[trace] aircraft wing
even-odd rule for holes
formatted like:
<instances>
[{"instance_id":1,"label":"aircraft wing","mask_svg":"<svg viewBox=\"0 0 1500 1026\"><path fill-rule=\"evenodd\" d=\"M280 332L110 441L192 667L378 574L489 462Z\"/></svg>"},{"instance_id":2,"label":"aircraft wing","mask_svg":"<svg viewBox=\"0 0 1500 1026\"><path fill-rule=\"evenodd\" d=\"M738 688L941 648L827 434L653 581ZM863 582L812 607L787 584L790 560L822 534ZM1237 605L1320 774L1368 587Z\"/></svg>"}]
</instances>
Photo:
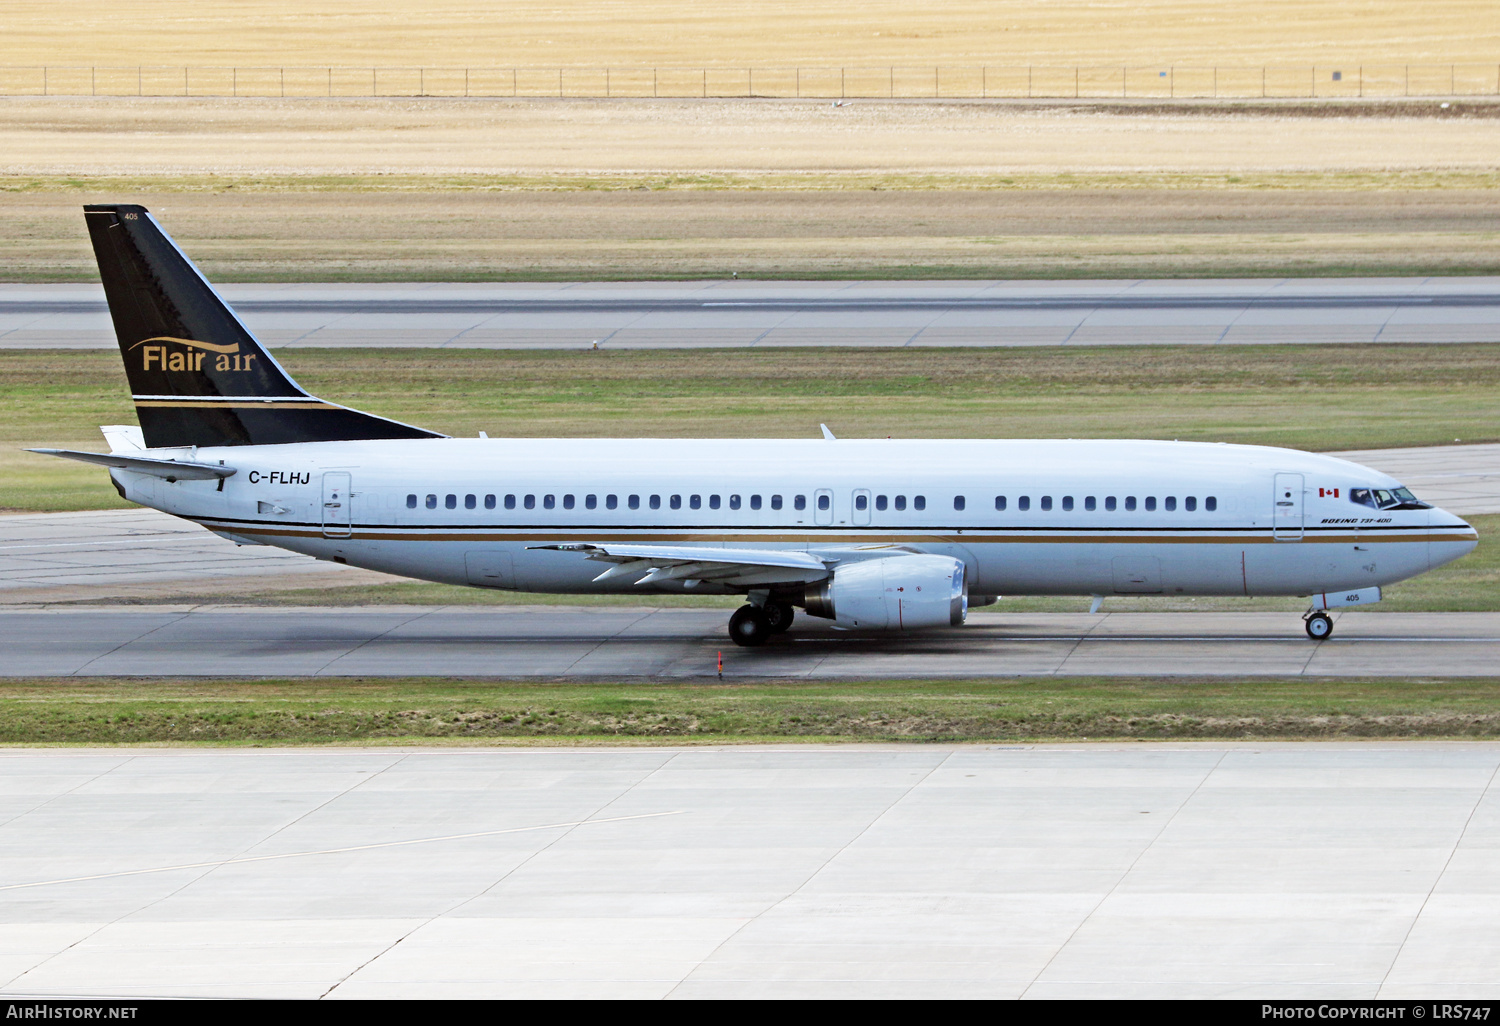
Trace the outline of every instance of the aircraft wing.
<instances>
[{"instance_id":1,"label":"aircraft wing","mask_svg":"<svg viewBox=\"0 0 1500 1026\"><path fill-rule=\"evenodd\" d=\"M698 580L738 586L809 583L825 579L831 572L830 562L805 552L751 549L732 549L691 546L626 545L575 543L532 546L527 548L579 553L583 558L613 564L593 580L598 582L619 576L640 574L637 585L669 580Z\"/></svg>"},{"instance_id":2,"label":"aircraft wing","mask_svg":"<svg viewBox=\"0 0 1500 1026\"><path fill-rule=\"evenodd\" d=\"M139 457L113 453L106 454L47 448L34 448L27 451L85 462L108 467L146 473L172 480L184 480L226 478L237 473L237 469L217 464Z\"/></svg>"}]
</instances>

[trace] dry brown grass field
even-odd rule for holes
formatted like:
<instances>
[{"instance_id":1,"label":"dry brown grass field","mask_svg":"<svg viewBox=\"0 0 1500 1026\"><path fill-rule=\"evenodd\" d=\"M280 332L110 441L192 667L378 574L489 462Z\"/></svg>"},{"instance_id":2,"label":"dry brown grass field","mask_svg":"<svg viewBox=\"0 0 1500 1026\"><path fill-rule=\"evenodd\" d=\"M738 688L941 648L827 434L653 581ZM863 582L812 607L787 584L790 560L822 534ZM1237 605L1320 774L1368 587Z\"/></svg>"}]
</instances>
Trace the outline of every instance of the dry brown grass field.
<instances>
[{"instance_id":1,"label":"dry brown grass field","mask_svg":"<svg viewBox=\"0 0 1500 1026\"><path fill-rule=\"evenodd\" d=\"M226 281L536 280L758 277L1101 277L1242 275L1500 273L1500 188L1258 188L1224 184L1137 183L1131 189L1035 182L1034 187L931 189L546 189L421 187L350 189L346 183L313 183L292 191L233 188L196 179L177 190L93 181L72 188L0 193L0 281L94 281L97 275L79 209L83 201L128 198L148 205L214 280Z\"/></svg>"},{"instance_id":2,"label":"dry brown grass field","mask_svg":"<svg viewBox=\"0 0 1500 1026\"><path fill-rule=\"evenodd\" d=\"M814 102L49 99L0 100L0 281L91 280L95 274L77 210L82 202L136 200L149 204L213 275L222 280L495 280L520 278L805 277L956 277L1494 273L1500 265L1500 103L1464 103L1112 104L863 103L841 109Z\"/></svg>"},{"instance_id":3,"label":"dry brown grass field","mask_svg":"<svg viewBox=\"0 0 1500 1026\"><path fill-rule=\"evenodd\" d=\"M1057 0L945 0L919 5L899 0L873 0L851 5L818 5L789 0L747 0L710 4L695 0L511 0L503 4L473 0L436 0L404 5L385 0L233 0L207 5L181 0L10 0L4 6L0 64L329 65L651 65L726 66L809 63L1242 64L1493 62L1500 47L1500 6L1489 0Z\"/></svg>"}]
</instances>

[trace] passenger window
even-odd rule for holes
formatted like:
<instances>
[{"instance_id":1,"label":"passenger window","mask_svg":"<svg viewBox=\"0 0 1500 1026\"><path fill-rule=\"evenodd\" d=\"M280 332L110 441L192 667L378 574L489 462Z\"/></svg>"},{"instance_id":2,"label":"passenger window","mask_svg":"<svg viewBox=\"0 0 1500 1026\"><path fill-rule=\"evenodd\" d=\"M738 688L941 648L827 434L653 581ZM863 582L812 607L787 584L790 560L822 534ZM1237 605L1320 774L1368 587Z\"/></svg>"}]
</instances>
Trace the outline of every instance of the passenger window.
<instances>
[{"instance_id":1,"label":"passenger window","mask_svg":"<svg viewBox=\"0 0 1500 1026\"><path fill-rule=\"evenodd\" d=\"M1095 496L1087 496L1084 501L1084 507L1086 511L1095 511L1097 505Z\"/></svg>"},{"instance_id":2,"label":"passenger window","mask_svg":"<svg viewBox=\"0 0 1500 1026\"><path fill-rule=\"evenodd\" d=\"M1042 496L1040 502L1040 508L1044 511L1051 511L1053 504L1052 496Z\"/></svg>"},{"instance_id":3,"label":"passenger window","mask_svg":"<svg viewBox=\"0 0 1500 1026\"><path fill-rule=\"evenodd\" d=\"M661 508L661 497L657 494L652 494L649 498L649 507L654 510Z\"/></svg>"},{"instance_id":4,"label":"passenger window","mask_svg":"<svg viewBox=\"0 0 1500 1026\"><path fill-rule=\"evenodd\" d=\"M1117 501L1115 496L1107 496L1105 500L1105 510L1111 512L1115 511L1117 506Z\"/></svg>"},{"instance_id":5,"label":"passenger window","mask_svg":"<svg viewBox=\"0 0 1500 1026\"><path fill-rule=\"evenodd\" d=\"M1189 512L1196 511L1197 502L1196 497L1189 496L1184 499L1184 509Z\"/></svg>"},{"instance_id":6,"label":"passenger window","mask_svg":"<svg viewBox=\"0 0 1500 1026\"><path fill-rule=\"evenodd\" d=\"M858 511L865 511L868 506L868 497L863 494L857 494L854 499L854 508Z\"/></svg>"},{"instance_id":7,"label":"passenger window","mask_svg":"<svg viewBox=\"0 0 1500 1026\"><path fill-rule=\"evenodd\" d=\"M516 496L513 494L506 494L504 501L504 507L509 510L512 510L516 508Z\"/></svg>"},{"instance_id":8,"label":"passenger window","mask_svg":"<svg viewBox=\"0 0 1500 1026\"><path fill-rule=\"evenodd\" d=\"M437 496L434 494L427 494L425 501L425 507L428 509L433 509L437 508Z\"/></svg>"},{"instance_id":9,"label":"passenger window","mask_svg":"<svg viewBox=\"0 0 1500 1026\"><path fill-rule=\"evenodd\" d=\"M752 510L758 510L761 508L762 502L761 496L757 494L750 495L749 505Z\"/></svg>"},{"instance_id":10,"label":"passenger window","mask_svg":"<svg viewBox=\"0 0 1500 1026\"><path fill-rule=\"evenodd\" d=\"M484 508L488 510L493 510L496 506L496 496L493 494L486 494L484 498Z\"/></svg>"},{"instance_id":11,"label":"passenger window","mask_svg":"<svg viewBox=\"0 0 1500 1026\"><path fill-rule=\"evenodd\" d=\"M1072 511L1074 507L1074 501L1072 496L1064 496L1062 499L1062 509L1065 511Z\"/></svg>"},{"instance_id":12,"label":"passenger window","mask_svg":"<svg viewBox=\"0 0 1500 1026\"><path fill-rule=\"evenodd\" d=\"M831 497L825 494L817 495L817 506L820 511L828 511L831 507Z\"/></svg>"},{"instance_id":13,"label":"passenger window","mask_svg":"<svg viewBox=\"0 0 1500 1026\"><path fill-rule=\"evenodd\" d=\"M1153 497L1146 497L1145 502L1145 511L1155 511L1157 504L1156 497L1152 496Z\"/></svg>"},{"instance_id":14,"label":"passenger window","mask_svg":"<svg viewBox=\"0 0 1500 1026\"><path fill-rule=\"evenodd\" d=\"M1210 496L1205 498L1204 503L1204 510L1211 512L1216 511L1217 505L1216 497Z\"/></svg>"},{"instance_id":15,"label":"passenger window","mask_svg":"<svg viewBox=\"0 0 1500 1026\"><path fill-rule=\"evenodd\" d=\"M551 509L555 508L556 502L556 497L552 494L545 494L543 500L543 505L545 509Z\"/></svg>"},{"instance_id":16,"label":"passenger window","mask_svg":"<svg viewBox=\"0 0 1500 1026\"><path fill-rule=\"evenodd\" d=\"M640 499L639 495L633 494L628 496L627 501L628 508L632 510L636 510L640 508Z\"/></svg>"},{"instance_id":17,"label":"passenger window","mask_svg":"<svg viewBox=\"0 0 1500 1026\"><path fill-rule=\"evenodd\" d=\"M1125 511L1135 511L1137 507L1137 500L1135 496L1127 496L1125 500Z\"/></svg>"},{"instance_id":18,"label":"passenger window","mask_svg":"<svg viewBox=\"0 0 1500 1026\"><path fill-rule=\"evenodd\" d=\"M732 510L738 510L741 505L741 497L737 494L730 494L728 502L729 508Z\"/></svg>"},{"instance_id":19,"label":"passenger window","mask_svg":"<svg viewBox=\"0 0 1500 1026\"><path fill-rule=\"evenodd\" d=\"M806 509L806 497L802 495L798 495L794 497L794 510L801 511Z\"/></svg>"},{"instance_id":20,"label":"passenger window","mask_svg":"<svg viewBox=\"0 0 1500 1026\"><path fill-rule=\"evenodd\" d=\"M614 494L607 494L605 501L606 509L613 510L618 507L618 497Z\"/></svg>"},{"instance_id":21,"label":"passenger window","mask_svg":"<svg viewBox=\"0 0 1500 1026\"><path fill-rule=\"evenodd\" d=\"M777 494L770 495L770 508L773 510L781 510L783 507L783 499L781 495Z\"/></svg>"},{"instance_id":22,"label":"passenger window","mask_svg":"<svg viewBox=\"0 0 1500 1026\"><path fill-rule=\"evenodd\" d=\"M887 497L884 495L878 495L875 499L875 509L878 511L882 511L886 510L888 503Z\"/></svg>"},{"instance_id":23,"label":"passenger window","mask_svg":"<svg viewBox=\"0 0 1500 1026\"><path fill-rule=\"evenodd\" d=\"M1021 511L1028 511L1030 508L1030 497L1023 495L1018 498L1018 509Z\"/></svg>"},{"instance_id":24,"label":"passenger window","mask_svg":"<svg viewBox=\"0 0 1500 1026\"><path fill-rule=\"evenodd\" d=\"M1007 507L1007 500L1005 496L1001 495L996 495L994 502L994 506L997 511L1005 511Z\"/></svg>"},{"instance_id":25,"label":"passenger window","mask_svg":"<svg viewBox=\"0 0 1500 1026\"><path fill-rule=\"evenodd\" d=\"M926 503L925 496L919 495L913 497L913 508L916 510L925 510Z\"/></svg>"},{"instance_id":26,"label":"passenger window","mask_svg":"<svg viewBox=\"0 0 1500 1026\"><path fill-rule=\"evenodd\" d=\"M965 509L966 501L965 497L961 495L954 497L953 504L953 508L958 511L962 511Z\"/></svg>"},{"instance_id":27,"label":"passenger window","mask_svg":"<svg viewBox=\"0 0 1500 1026\"><path fill-rule=\"evenodd\" d=\"M477 497L473 494L466 494L464 501L464 507L467 509L475 509L477 505Z\"/></svg>"},{"instance_id":28,"label":"passenger window","mask_svg":"<svg viewBox=\"0 0 1500 1026\"><path fill-rule=\"evenodd\" d=\"M571 494L564 494L562 502L563 508L569 510L573 509L575 505L575 497Z\"/></svg>"},{"instance_id":29,"label":"passenger window","mask_svg":"<svg viewBox=\"0 0 1500 1026\"><path fill-rule=\"evenodd\" d=\"M689 499L689 504L690 508L696 510L701 508L702 503L701 496L697 494L692 494Z\"/></svg>"},{"instance_id":30,"label":"passenger window","mask_svg":"<svg viewBox=\"0 0 1500 1026\"><path fill-rule=\"evenodd\" d=\"M593 494L589 494L585 496L585 508L591 510L596 509L598 504L597 495Z\"/></svg>"},{"instance_id":31,"label":"passenger window","mask_svg":"<svg viewBox=\"0 0 1500 1026\"><path fill-rule=\"evenodd\" d=\"M711 494L709 497L709 508L716 510L720 508L721 502L720 496L716 494Z\"/></svg>"},{"instance_id":32,"label":"passenger window","mask_svg":"<svg viewBox=\"0 0 1500 1026\"><path fill-rule=\"evenodd\" d=\"M1176 497L1172 496L1167 496L1164 501L1164 509L1167 511L1176 511L1177 502Z\"/></svg>"},{"instance_id":33,"label":"passenger window","mask_svg":"<svg viewBox=\"0 0 1500 1026\"><path fill-rule=\"evenodd\" d=\"M445 497L444 504L446 509L457 509L457 495L449 493Z\"/></svg>"},{"instance_id":34,"label":"passenger window","mask_svg":"<svg viewBox=\"0 0 1500 1026\"><path fill-rule=\"evenodd\" d=\"M681 509L682 503L682 497L678 494L672 494L669 499L669 507L674 510L678 510Z\"/></svg>"},{"instance_id":35,"label":"passenger window","mask_svg":"<svg viewBox=\"0 0 1500 1026\"><path fill-rule=\"evenodd\" d=\"M408 494L406 501L407 508L416 508L418 504L418 498L416 494Z\"/></svg>"},{"instance_id":36,"label":"passenger window","mask_svg":"<svg viewBox=\"0 0 1500 1026\"><path fill-rule=\"evenodd\" d=\"M523 504L526 509L534 509L536 504L536 499L534 494L528 494L524 497Z\"/></svg>"},{"instance_id":37,"label":"passenger window","mask_svg":"<svg viewBox=\"0 0 1500 1026\"><path fill-rule=\"evenodd\" d=\"M898 511L903 511L906 507L906 497L903 495L896 495L894 501L894 509Z\"/></svg>"}]
</instances>

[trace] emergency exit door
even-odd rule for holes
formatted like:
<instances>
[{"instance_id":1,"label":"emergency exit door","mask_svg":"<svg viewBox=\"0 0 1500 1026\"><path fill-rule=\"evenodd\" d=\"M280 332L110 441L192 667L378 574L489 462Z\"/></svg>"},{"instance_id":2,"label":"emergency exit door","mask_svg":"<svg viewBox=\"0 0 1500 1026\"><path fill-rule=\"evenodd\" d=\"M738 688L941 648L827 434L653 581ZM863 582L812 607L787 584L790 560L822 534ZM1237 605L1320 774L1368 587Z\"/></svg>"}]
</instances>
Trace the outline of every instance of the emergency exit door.
<instances>
[{"instance_id":1,"label":"emergency exit door","mask_svg":"<svg viewBox=\"0 0 1500 1026\"><path fill-rule=\"evenodd\" d=\"M1303 474L1275 474L1275 487L1273 499L1273 537L1277 540L1299 540L1303 538L1304 526L1303 497L1304 493Z\"/></svg>"},{"instance_id":2,"label":"emergency exit door","mask_svg":"<svg viewBox=\"0 0 1500 1026\"><path fill-rule=\"evenodd\" d=\"M347 472L328 472L323 474L322 527L324 537L336 538L349 537L351 533L352 517L352 507L350 495L351 475Z\"/></svg>"}]
</instances>

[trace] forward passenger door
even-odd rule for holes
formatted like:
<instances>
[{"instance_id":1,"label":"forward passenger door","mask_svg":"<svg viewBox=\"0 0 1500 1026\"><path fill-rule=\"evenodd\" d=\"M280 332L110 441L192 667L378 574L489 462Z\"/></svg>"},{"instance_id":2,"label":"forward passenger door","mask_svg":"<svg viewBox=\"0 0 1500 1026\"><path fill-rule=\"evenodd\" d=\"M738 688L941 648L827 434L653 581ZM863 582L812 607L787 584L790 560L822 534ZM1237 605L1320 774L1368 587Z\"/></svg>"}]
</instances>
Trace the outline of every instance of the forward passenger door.
<instances>
[{"instance_id":1,"label":"forward passenger door","mask_svg":"<svg viewBox=\"0 0 1500 1026\"><path fill-rule=\"evenodd\" d=\"M1304 532L1303 498L1304 494L1304 479L1302 474L1281 473L1275 475L1275 486L1273 500L1273 539L1278 540L1301 540Z\"/></svg>"}]
</instances>

